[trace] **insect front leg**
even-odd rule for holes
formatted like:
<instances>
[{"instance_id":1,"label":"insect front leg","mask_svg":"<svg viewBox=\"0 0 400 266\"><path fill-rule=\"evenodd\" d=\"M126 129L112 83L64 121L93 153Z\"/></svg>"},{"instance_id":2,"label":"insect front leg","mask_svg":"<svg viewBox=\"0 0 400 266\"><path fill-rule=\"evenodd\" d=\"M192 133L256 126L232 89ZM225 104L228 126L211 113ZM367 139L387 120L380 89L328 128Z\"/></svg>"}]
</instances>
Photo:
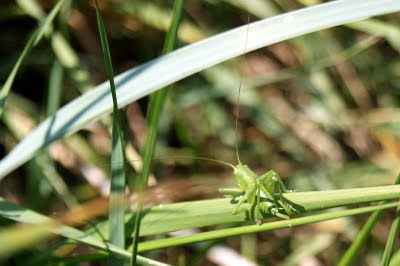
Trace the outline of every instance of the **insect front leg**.
<instances>
[{"instance_id":1,"label":"insect front leg","mask_svg":"<svg viewBox=\"0 0 400 266\"><path fill-rule=\"evenodd\" d=\"M242 196L239 201L235 207L232 211L232 214L237 214L240 207L245 201L247 198L247 196L242 194L245 192L242 189L238 188L220 188L219 191L222 194L231 196L234 198L238 196L242 195Z\"/></svg>"},{"instance_id":2,"label":"insect front leg","mask_svg":"<svg viewBox=\"0 0 400 266\"><path fill-rule=\"evenodd\" d=\"M242 196L239 201L235 207L232 211L233 216L234 215L237 214L240 207L244 202L247 198L245 197L247 196Z\"/></svg>"},{"instance_id":3,"label":"insect front leg","mask_svg":"<svg viewBox=\"0 0 400 266\"><path fill-rule=\"evenodd\" d=\"M220 188L219 191L221 194L232 196L234 198L243 194L244 191L242 189L238 188Z\"/></svg>"}]
</instances>

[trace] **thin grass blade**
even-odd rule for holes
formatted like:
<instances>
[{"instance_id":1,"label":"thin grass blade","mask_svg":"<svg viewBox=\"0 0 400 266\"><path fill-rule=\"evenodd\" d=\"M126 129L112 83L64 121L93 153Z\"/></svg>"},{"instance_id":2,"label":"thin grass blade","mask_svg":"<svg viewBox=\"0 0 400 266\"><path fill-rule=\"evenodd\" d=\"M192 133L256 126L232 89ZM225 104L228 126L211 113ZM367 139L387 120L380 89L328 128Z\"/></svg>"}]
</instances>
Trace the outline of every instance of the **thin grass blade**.
<instances>
[{"instance_id":1,"label":"thin grass blade","mask_svg":"<svg viewBox=\"0 0 400 266\"><path fill-rule=\"evenodd\" d=\"M124 152L122 131L120 127L118 104L115 89L114 77L110 52L104 25L101 15L96 3L96 13L104 59L112 96L113 106L113 113L114 117L112 127L112 138L111 175L110 200L109 225L109 238L111 243L123 249L125 246L125 236L124 213L125 187L126 180L124 165L117 162L124 162ZM124 261L115 256L110 256L109 261L109 265L124 265Z\"/></svg>"}]
</instances>

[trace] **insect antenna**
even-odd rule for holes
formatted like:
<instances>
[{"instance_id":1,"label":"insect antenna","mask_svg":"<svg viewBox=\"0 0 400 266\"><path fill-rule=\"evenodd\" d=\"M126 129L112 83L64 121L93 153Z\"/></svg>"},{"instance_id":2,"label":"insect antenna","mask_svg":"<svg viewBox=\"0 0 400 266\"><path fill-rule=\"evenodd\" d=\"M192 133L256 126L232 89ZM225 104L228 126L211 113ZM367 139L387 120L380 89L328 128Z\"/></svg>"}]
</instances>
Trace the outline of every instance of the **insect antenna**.
<instances>
[{"instance_id":1,"label":"insect antenna","mask_svg":"<svg viewBox=\"0 0 400 266\"><path fill-rule=\"evenodd\" d=\"M249 25L250 18L248 14L247 19L247 25L246 36L243 54L242 56L240 72L240 80L238 89L238 93L236 109L235 116L236 116L235 121L235 139L236 155L238 163L241 164L239 153L238 144L238 122L240 103L240 99L242 83L243 77L244 65L246 57L247 43L248 39Z\"/></svg>"},{"instance_id":2,"label":"insect antenna","mask_svg":"<svg viewBox=\"0 0 400 266\"><path fill-rule=\"evenodd\" d=\"M196 156L172 155L173 156L169 156L155 157L150 160L163 160L171 158L176 159L191 159L207 161L215 162L221 164L232 167L234 169L235 169L234 165L231 164L220 160L209 158ZM135 159L133 160L127 160L124 162L120 162L122 163L133 162L137 161L141 161L143 159Z\"/></svg>"},{"instance_id":3,"label":"insect antenna","mask_svg":"<svg viewBox=\"0 0 400 266\"><path fill-rule=\"evenodd\" d=\"M235 168L232 164L219 160L210 158L194 156L181 156L177 155L179 156L170 156L170 157L178 159L190 159L201 160L214 162L229 166L235 169ZM155 159L159 159L161 158L157 158Z\"/></svg>"}]
</instances>

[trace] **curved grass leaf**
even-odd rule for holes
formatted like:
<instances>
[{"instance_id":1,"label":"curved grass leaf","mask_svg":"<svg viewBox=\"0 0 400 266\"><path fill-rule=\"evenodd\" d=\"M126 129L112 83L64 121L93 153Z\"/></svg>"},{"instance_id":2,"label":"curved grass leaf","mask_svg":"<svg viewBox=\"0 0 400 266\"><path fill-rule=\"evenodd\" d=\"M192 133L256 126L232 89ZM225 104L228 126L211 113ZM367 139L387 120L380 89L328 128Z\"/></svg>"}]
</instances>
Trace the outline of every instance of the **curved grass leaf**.
<instances>
[{"instance_id":1,"label":"curved grass leaf","mask_svg":"<svg viewBox=\"0 0 400 266\"><path fill-rule=\"evenodd\" d=\"M167 55L160 57L119 75L115 79L119 107L123 106L170 84L209 67L239 55L243 52L241 45L237 45L238 39L241 43L246 35L247 27L249 31L248 38L247 50L251 51L271 44L323 29L359 20L373 16L400 11L400 2L388 0L379 1L371 0L340 0L302 9L259 21L212 37L185 47ZM41 148L56 140L75 132L91 121L98 119L112 110L112 102L108 83L104 83L66 105L36 128L28 137L17 145L0 163L0 178L2 178L28 160Z\"/></svg>"}]
</instances>

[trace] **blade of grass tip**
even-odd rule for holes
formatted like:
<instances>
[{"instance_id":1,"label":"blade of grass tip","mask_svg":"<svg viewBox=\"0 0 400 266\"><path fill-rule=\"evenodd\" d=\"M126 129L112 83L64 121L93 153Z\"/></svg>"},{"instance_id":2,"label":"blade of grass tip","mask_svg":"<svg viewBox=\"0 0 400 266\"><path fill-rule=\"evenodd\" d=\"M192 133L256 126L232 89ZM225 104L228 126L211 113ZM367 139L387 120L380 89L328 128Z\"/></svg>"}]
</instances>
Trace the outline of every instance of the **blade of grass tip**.
<instances>
[{"instance_id":1,"label":"blade of grass tip","mask_svg":"<svg viewBox=\"0 0 400 266\"><path fill-rule=\"evenodd\" d=\"M124 160L123 138L120 126L119 113L114 80L111 57L103 21L96 2L96 13L104 59L111 90L113 103L113 115L114 115L112 127L112 144L111 167L111 182L109 204L110 208L109 217L109 239L111 243L123 249L125 248L124 209L124 195L126 179L125 174L124 164L121 164ZM124 261L118 256L110 255L108 265L124 265Z\"/></svg>"},{"instance_id":2,"label":"blade of grass tip","mask_svg":"<svg viewBox=\"0 0 400 266\"><path fill-rule=\"evenodd\" d=\"M141 173L137 181L136 188L137 191L141 191L146 188L152 160L154 153L156 143L159 120L161 113L167 94L168 87L160 90L151 95L149 106L148 118L147 122L149 127L149 133L143 151L143 165ZM173 50L177 41L177 34L182 16L182 13L184 4L184 0L175 0L174 2L172 19L170 27L167 33L163 48L162 53L165 54ZM135 221L133 233L133 245L131 261L131 265L136 265L136 260L137 248L139 240L141 206L139 202L135 216Z\"/></svg>"},{"instance_id":3,"label":"blade of grass tip","mask_svg":"<svg viewBox=\"0 0 400 266\"><path fill-rule=\"evenodd\" d=\"M383 208L382 210L378 210L372 213L365 224L360 231L357 236L352 242L350 246L345 253L341 258L338 264L339 266L343 266L352 265L356 256L359 252L361 248L365 243L365 242L369 236L373 228L381 216L384 210ZM396 179L394 183L396 186L396 184L400 184L400 174L399 174ZM387 203L390 201L385 201L380 204L382 205ZM396 213L397 215L397 210Z\"/></svg>"},{"instance_id":4,"label":"blade of grass tip","mask_svg":"<svg viewBox=\"0 0 400 266\"><path fill-rule=\"evenodd\" d=\"M18 59L7 79L2 88L0 92L0 117L2 116L4 109L5 102L10 91L15 78L20 67L22 63L29 53L33 47L37 45L37 44L41 39L44 34L48 29L51 23L60 9L64 1L65 0L60 0L54 7L45 20L43 20L37 29L33 33L29 39Z\"/></svg>"},{"instance_id":5,"label":"blade of grass tip","mask_svg":"<svg viewBox=\"0 0 400 266\"><path fill-rule=\"evenodd\" d=\"M169 238L144 242L139 244L138 251L141 252L175 246L189 244L197 242L201 242L210 240L230 237L253 233L261 232L303 225L325 221L340 218L371 212L377 210L390 208L399 206L400 202L395 202L382 205L365 207L335 212L331 212L309 216L261 224L262 225L254 225L237 227L206 232L196 234L187 236Z\"/></svg>"}]
</instances>

